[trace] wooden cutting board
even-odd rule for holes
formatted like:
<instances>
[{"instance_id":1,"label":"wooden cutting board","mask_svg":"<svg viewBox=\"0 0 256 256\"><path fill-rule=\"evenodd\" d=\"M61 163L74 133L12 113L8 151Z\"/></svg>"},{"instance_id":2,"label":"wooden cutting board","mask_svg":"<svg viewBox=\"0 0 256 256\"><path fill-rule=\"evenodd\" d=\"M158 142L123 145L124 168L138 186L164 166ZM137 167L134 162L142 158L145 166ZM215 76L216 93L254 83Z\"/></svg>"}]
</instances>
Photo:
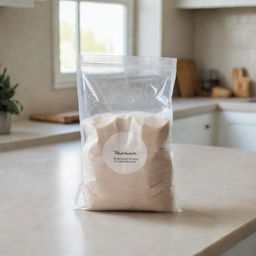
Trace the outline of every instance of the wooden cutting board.
<instances>
[{"instance_id":1,"label":"wooden cutting board","mask_svg":"<svg viewBox=\"0 0 256 256\"><path fill-rule=\"evenodd\" d=\"M30 117L31 120L45 122L50 122L67 124L78 123L79 121L79 115L78 111L72 111L70 112L57 113L41 114L32 114Z\"/></svg>"},{"instance_id":2,"label":"wooden cutting board","mask_svg":"<svg viewBox=\"0 0 256 256\"><path fill-rule=\"evenodd\" d=\"M190 59L180 59L182 60L178 60L177 67L177 76L179 84L181 95L183 97L194 97L197 95L197 91L199 87L200 81L198 71L194 60Z\"/></svg>"},{"instance_id":3,"label":"wooden cutting board","mask_svg":"<svg viewBox=\"0 0 256 256\"><path fill-rule=\"evenodd\" d=\"M252 96L251 94L252 90L252 83L250 78L246 76L246 72L245 69L241 68L233 68L232 73L233 87L234 95L237 97L248 98Z\"/></svg>"}]
</instances>

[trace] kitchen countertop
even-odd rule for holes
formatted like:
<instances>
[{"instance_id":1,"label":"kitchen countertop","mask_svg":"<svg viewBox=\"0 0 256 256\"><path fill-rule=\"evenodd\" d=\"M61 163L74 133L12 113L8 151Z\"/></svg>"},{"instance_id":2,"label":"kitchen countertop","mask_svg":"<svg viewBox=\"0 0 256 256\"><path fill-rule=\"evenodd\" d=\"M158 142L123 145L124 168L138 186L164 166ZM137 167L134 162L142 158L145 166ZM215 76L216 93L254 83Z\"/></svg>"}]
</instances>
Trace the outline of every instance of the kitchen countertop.
<instances>
[{"instance_id":1,"label":"kitchen countertop","mask_svg":"<svg viewBox=\"0 0 256 256\"><path fill-rule=\"evenodd\" d=\"M41 122L32 121L26 120L20 120L18 121L14 121L12 126L11 133L7 135L0 135L0 151L14 148L18 148L28 146L39 145L49 143L65 141L74 139L78 139L80 135L79 132L79 124L67 124L69 125Z\"/></svg>"},{"instance_id":2,"label":"kitchen countertop","mask_svg":"<svg viewBox=\"0 0 256 256\"><path fill-rule=\"evenodd\" d=\"M4 152L1 152L0 175L1 184L0 189L0 255L11 256L83 256L141 256L145 255L150 256L162 255L181 256L195 255L200 256L215 256L219 255L256 231L256 153L233 149L188 145L174 145L174 161L177 193L183 213L155 213L109 212L85 212L72 209L80 178L80 141L71 141L57 144L46 145Z\"/></svg>"},{"instance_id":3,"label":"kitchen countertop","mask_svg":"<svg viewBox=\"0 0 256 256\"><path fill-rule=\"evenodd\" d=\"M34 121L23 120L21 121L14 121L11 135L0 135L0 151L3 150L22 147L36 145L53 142L61 142L61 141L79 138L79 124L58 124L38 122ZM256 112L256 103L249 103L249 99L230 98L226 99L200 98L174 98L173 103L174 115L174 119L176 119L198 114L201 114L213 111L222 110L241 111Z\"/></svg>"},{"instance_id":4,"label":"kitchen countertop","mask_svg":"<svg viewBox=\"0 0 256 256\"><path fill-rule=\"evenodd\" d=\"M227 98L223 99L217 98L174 98L173 103L174 115L174 119L179 118L181 118L193 115L206 113L208 112L220 110L233 111L256 112L256 103L253 103L249 101L253 99L252 98L248 99L238 98Z\"/></svg>"}]
</instances>

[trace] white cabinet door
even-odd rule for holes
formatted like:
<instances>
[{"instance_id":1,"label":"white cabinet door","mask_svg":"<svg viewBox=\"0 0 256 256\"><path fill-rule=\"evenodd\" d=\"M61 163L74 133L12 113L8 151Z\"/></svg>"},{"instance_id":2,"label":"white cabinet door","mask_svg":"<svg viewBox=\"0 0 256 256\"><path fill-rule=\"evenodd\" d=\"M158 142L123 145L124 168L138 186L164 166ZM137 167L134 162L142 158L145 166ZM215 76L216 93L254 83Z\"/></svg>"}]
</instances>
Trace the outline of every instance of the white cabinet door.
<instances>
[{"instance_id":1,"label":"white cabinet door","mask_svg":"<svg viewBox=\"0 0 256 256\"><path fill-rule=\"evenodd\" d=\"M211 113L203 114L174 120L173 133L173 142L176 143L194 144L201 145L215 145L216 143L216 137L215 139L216 131L216 113Z\"/></svg>"},{"instance_id":2,"label":"white cabinet door","mask_svg":"<svg viewBox=\"0 0 256 256\"><path fill-rule=\"evenodd\" d=\"M229 111L224 111L219 114L219 118L218 141L218 145L221 146L239 148L254 151L256 151L256 113L235 112Z\"/></svg>"}]
</instances>

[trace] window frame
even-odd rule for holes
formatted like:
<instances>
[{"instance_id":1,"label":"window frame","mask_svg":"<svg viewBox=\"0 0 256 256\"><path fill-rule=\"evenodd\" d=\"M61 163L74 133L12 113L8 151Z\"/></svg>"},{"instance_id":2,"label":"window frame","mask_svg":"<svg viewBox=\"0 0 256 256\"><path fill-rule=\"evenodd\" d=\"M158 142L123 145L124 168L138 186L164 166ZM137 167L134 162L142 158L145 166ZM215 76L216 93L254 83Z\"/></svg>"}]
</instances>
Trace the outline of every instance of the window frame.
<instances>
[{"instance_id":1,"label":"window frame","mask_svg":"<svg viewBox=\"0 0 256 256\"><path fill-rule=\"evenodd\" d=\"M61 89L76 88L76 73L68 73L64 74L60 72L60 49L59 45L60 41L59 34L60 30L59 21L59 2L62 0L52 0L52 27L53 49L53 59L54 81L54 89ZM115 3L122 4L127 7L126 20L126 36L125 41L126 55L133 55L135 42L134 37L134 0L69 0L79 3L85 1L89 2L110 3ZM77 17L76 22L76 41L78 52L80 52L79 47L80 49L80 25L78 21L80 20L79 8L77 5L76 12ZM78 53L77 59L78 61L79 55Z\"/></svg>"}]
</instances>

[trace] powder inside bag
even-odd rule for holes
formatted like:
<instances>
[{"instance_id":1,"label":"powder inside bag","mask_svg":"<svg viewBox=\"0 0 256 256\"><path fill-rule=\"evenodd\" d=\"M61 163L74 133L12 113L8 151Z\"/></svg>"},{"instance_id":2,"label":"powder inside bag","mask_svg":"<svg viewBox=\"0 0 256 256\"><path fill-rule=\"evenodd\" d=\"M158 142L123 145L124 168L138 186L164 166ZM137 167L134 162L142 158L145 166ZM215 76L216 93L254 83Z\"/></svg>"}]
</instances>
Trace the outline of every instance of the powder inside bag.
<instances>
[{"instance_id":1,"label":"powder inside bag","mask_svg":"<svg viewBox=\"0 0 256 256\"><path fill-rule=\"evenodd\" d=\"M82 155L83 161L83 185L82 189L84 197L85 208L89 210L133 210L156 211L169 211L174 210L174 198L172 184L172 163L170 153L170 120L162 115L139 112L125 114L102 114L83 120L82 127L86 137Z\"/></svg>"}]
</instances>

